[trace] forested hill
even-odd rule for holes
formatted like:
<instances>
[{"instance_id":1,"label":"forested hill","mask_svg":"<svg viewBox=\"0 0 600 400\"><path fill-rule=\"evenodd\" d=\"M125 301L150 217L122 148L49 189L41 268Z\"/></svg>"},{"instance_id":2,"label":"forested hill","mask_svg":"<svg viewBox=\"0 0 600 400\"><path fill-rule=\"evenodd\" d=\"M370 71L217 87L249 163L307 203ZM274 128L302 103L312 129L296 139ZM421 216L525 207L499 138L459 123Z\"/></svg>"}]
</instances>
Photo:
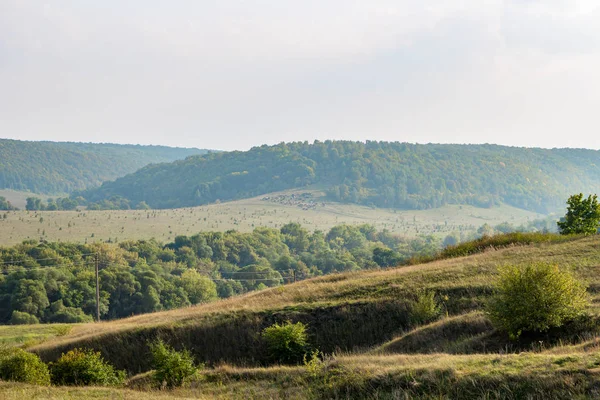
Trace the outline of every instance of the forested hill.
<instances>
[{"instance_id":1,"label":"forested hill","mask_svg":"<svg viewBox=\"0 0 600 400\"><path fill-rule=\"evenodd\" d=\"M67 193L100 185L104 181L116 179L151 163L171 162L191 155L204 154L207 150L155 146L53 142L35 142L0 139L0 189L9 189L29 191L37 193Z\"/></svg>"},{"instance_id":2,"label":"forested hill","mask_svg":"<svg viewBox=\"0 0 600 400\"><path fill-rule=\"evenodd\" d=\"M287 189L313 185L326 188L332 200L384 207L407 209L433 208L446 204L470 204L485 207L503 203L529 210L545 213L561 209L568 195L577 192L597 192L600 185L600 151L579 149L547 149L507 147L495 145L448 145L434 144L420 145L403 143L373 142L326 141L310 144L301 142L257 147L245 152L214 153L165 164L150 165L134 173L83 193L83 197L93 202L119 197L127 198L132 205L144 201L152 207L165 208L200 205L213 202L244 198Z\"/></svg>"}]
</instances>

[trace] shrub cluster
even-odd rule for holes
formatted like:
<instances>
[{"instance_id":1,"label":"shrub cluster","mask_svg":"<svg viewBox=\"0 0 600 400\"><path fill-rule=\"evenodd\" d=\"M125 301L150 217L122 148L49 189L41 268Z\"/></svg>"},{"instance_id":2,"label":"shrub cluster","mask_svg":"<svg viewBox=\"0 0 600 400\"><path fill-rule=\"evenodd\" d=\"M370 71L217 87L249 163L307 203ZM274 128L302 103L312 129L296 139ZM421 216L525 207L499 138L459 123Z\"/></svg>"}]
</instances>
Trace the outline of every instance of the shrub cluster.
<instances>
[{"instance_id":1,"label":"shrub cluster","mask_svg":"<svg viewBox=\"0 0 600 400\"><path fill-rule=\"evenodd\" d=\"M152 364L155 371L153 375L154 380L157 386L171 388L181 386L187 381L195 376L203 366L196 366L192 355L187 350L177 351L165 343L161 339L155 342L150 344L150 348L152 355Z\"/></svg>"},{"instance_id":2,"label":"shrub cluster","mask_svg":"<svg viewBox=\"0 0 600 400\"><path fill-rule=\"evenodd\" d=\"M109 386L116 386L123 383L126 376L125 371L118 371L104 360L99 352L95 352L91 350L74 349L64 354L55 362L49 364L51 379L52 383L58 385L63 385L84 386L88 385Z\"/></svg>"},{"instance_id":3,"label":"shrub cluster","mask_svg":"<svg viewBox=\"0 0 600 400\"><path fill-rule=\"evenodd\" d=\"M572 274L567 271L559 269L558 266L544 263L535 263L523 267L507 266L501 269L496 294L488 302L487 311L490 318L497 328L507 332L511 337L516 338L520 336L522 332L544 332L554 327L560 327L565 323L573 320L584 313L589 301L585 286L574 278Z\"/></svg>"},{"instance_id":4,"label":"shrub cluster","mask_svg":"<svg viewBox=\"0 0 600 400\"><path fill-rule=\"evenodd\" d=\"M48 368L46 364L42 362L38 356L21 349L16 349L12 350L5 350L0 353L0 380L13 381L46 386L50 384L50 376Z\"/></svg>"},{"instance_id":5,"label":"shrub cluster","mask_svg":"<svg viewBox=\"0 0 600 400\"><path fill-rule=\"evenodd\" d=\"M435 297L435 292L431 291L422 291L417 294L417 298L411 307L411 319L414 324L422 324L430 322L436 319L441 313L442 309Z\"/></svg>"},{"instance_id":6,"label":"shrub cluster","mask_svg":"<svg viewBox=\"0 0 600 400\"><path fill-rule=\"evenodd\" d=\"M306 325L300 322L294 323L288 321L282 324L276 323L264 329L262 335L267 347L269 358L273 361L277 362L293 364L302 362L304 357L308 350L308 339L306 329Z\"/></svg>"}]
</instances>

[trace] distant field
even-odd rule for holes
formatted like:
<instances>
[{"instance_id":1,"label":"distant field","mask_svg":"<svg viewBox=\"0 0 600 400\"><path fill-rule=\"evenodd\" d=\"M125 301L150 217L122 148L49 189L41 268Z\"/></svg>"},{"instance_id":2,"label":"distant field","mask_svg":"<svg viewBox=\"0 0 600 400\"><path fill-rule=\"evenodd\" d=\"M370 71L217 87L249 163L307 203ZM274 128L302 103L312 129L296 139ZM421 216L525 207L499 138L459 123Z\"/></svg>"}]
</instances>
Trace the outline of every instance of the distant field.
<instances>
[{"instance_id":1,"label":"distant field","mask_svg":"<svg viewBox=\"0 0 600 400\"><path fill-rule=\"evenodd\" d=\"M26 199L33 196L41 198L45 200L49 198L54 198L58 196L43 195L35 194L30 192L10 190L11 189L0 189L0 196L5 197L9 201L10 201L12 205L20 209L24 210L26 205Z\"/></svg>"},{"instance_id":2,"label":"distant field","mask_svg":"<svg viewBox=\"0 0 600 400\"><path fill-rule=\"evenodd\" d=\"M66 324L41 324L39 325L4 325L0 326L0 346L29 346L35 344L39 344L44 341L53 337L65 335L70 332L72 325Z\"/></svg>"},{"instance_id":3,"label":"distant field","mask_svg":"<svg viewBox=\"0 0 600 400\"><path fill-rule=\"evenodd\" d=\"M507 206L486 209L467 206L448 206L431 210L405 211L364 207L323 201L320 192L312 191L311 201L299 200L299 196L308 191L293 191L231 202L198 207L169 210L127 211L19 211L6 213L6 219L0 217L0 245L12 245L27 239L42 239L56 241L88 242L112 240L117 241L155 238L162 241L171 240L177 235L192 234L201 231L224 231L233 229L244 232L252 231L255 227L262 226L278 228L291 221L300 223L310 230L326 230L338 224L372 224L379 228L410 236L421 234L436 234L442 236L454 231L471 231L486 223L495 225L506 221L516 225L544 216L535 213Z\"/></svg>"}]
</instances>

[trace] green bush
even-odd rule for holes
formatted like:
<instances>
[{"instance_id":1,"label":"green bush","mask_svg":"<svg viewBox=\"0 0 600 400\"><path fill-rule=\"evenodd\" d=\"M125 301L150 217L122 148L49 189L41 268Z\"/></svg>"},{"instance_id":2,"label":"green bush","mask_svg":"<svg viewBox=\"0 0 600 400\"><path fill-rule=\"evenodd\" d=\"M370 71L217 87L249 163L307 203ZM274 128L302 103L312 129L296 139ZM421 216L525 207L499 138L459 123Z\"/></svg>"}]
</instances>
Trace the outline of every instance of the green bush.
<instances>
[{"instance_id":1,"label":"green bush","mask_svg":"<svg viewBox=\"0 0 600 400\"><path fill-rule=\"evenodd\" d=\"M49 364L52 384L63 385L86 386L90 385L107 386L116 386L122 384L126 376L125 371L118 371L104 360L99 352L94 352L93 350L75 349L63 355L55 362Z\"/></svg>"},{"instance_id":2,"label":"green bush","mask_svg":"<svg viewBox=\"0 0 600 400\"><path fill-rule=\"evenodd\" d=\"M14 381L46 386L50 384L50 376L48 368L46 364L42 362L39 356L20 349L10 351L5 351L0 357L0 379L7 381Z\"/></svg>"},{"instance_id":3,"label":"green bush","mask_svg":"<svg viewBox=\"0 0 600 400\"><path fill-rule=\"evenodd\" d=\"M152 364L154 371L153 378L158 387L164 387L171 388L181 386L187 381L197 375L198 371L204 366L196 366L192 355L186 350L179 352L167 345L161 340L150 344L150 348L152 355Z\"/></svg>"},{"instance_id":4,"label":"green bush","mask_svg":"<svg viewBox=\"0 0 600 400\"><path fill-rule=\"evenodd\" d=\"M520 336L522 332L544 332L554 327L559 327L583 314L589 302L585 286L574 278L569 272L559 269L558 266L544 263L536 263L524 267L508 266L501 269L499 281L497 285L497 292L489 301L487 305L487 312L494 325L499 329L508 332L511 337L516 338Z\"/></svg>"},{"instance_id":5,"label":"green bush","mask_svg":"<svg viewBox=\"0 0 600 400\"><path fill-rule=\"evenodd\" d=\"M417 300L411 305L411 319L414 324L422 324L430 322L438 318L441 312L441 308L435 297L435 292L431 291L422 291L417 294Z\"/></svg>"},{"instance_id":6,"label":"green bush","mask_svg":"<svg viewBox=\"0 0 600 400\"><path fill-rule=\"evenodd\" d=\"M288 321L280 325L276 323L264 329L262 333L262 337L266 344L270 359L275 362L288 363L299 363L303 361L304 356L307 352L308 348L308 342L306 329L306 325L300 322L294 323Z\"/></svg>"},{"instance_id":7,"label":"green bush","mask_svg":"<svg viewBox=\"0 0 600 400\"><path fill-rule=\"evenodd\" d=\"M37 317L28 313L24 312L16 311L16 310L12 312L12 315L10 320L10 324L15 325L20 325L39 324L39 321Z\"/></svg>"}]
</instances>

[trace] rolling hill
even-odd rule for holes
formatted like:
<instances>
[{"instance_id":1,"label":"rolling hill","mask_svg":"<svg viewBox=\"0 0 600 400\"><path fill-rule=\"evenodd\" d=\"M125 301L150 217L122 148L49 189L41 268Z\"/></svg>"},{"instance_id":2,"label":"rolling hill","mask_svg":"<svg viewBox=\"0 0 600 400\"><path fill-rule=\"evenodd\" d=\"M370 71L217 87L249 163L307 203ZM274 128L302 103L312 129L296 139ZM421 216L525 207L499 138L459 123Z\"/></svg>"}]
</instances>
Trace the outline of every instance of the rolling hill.
<instances>
[{"instance_id":1,"label":"rolling hill","mask_svg":"<svg viewBox=\"0 0 600 400\"><path fill-rule=\"evenodd\" d=\"M428 209L450 204L466 204L484 207L502 204L546 214L563 208L565 200L571 193L594 192L600 184L600 152L595 150L521 148L492 145L450 145L434 144L420 145L407 143L327 141L313 143L301 142L257 147L245 152L212 153L169 163L149 165L136 172L80 194L92 203L122 198L128 199L131 206L143 201L155 208L171 208L195 206L262 195L271 192L309 186L326 190L329 199L341 202L396 209Z\"/></svg>"},{"instance_id":2,"label":"rolling hill","mask_svg":"<svg viewBox=\"0 0 600 400\"><path fill-rule=\"evenodd\" d=\"M588 283L592 299L591 318L597 321L600 254L597 250L600 236L585 238L570 238L524 246L514 246L470 256L393 269L330 275L195 307L138 316L117 321L77 325L70 331L31 348L47 361L55 360L64 351L77 347L96 348L112 363L134 375L129 384L131 388L145 389L145 372L150 369L147 341L160 337L178 347L188 348L199 361L207 362L202 378L190 388L175 390L172 395L206 398L386 398L593 398L598 386L598 323L513 341L495 331L481 312L483 303L491 293L498 266L509 264L522 265L535 261L555 263L573 270L578 277ZM264 346L258 333L271 323L285 320L300 321L308 324L311 343L328 355L316 370L303 366L281 366L264 364ZM446 315L434 322L418 324L410 316L415 297L424 290L433 291L440 300ZM0 390L34 393L37 389L23 385L3 385ZM135 392L113 389L114 394L137 396ZM160 394L149 392L147 398L160 398ZM51 389L57 398L63 389Z\"/></svg>"},{"instance_id":3,"label":"rolling hill","mask_svg":"<svg viewBox=\"0 0 600 400\"><path fill-rule=\"evenodd\" d=\"M54 142L34 142L5 139L0 139L0 189L8 189L46 194L67 193L100 185L104 181L112 180L133 172L148 164L173 161L193 155L204 154L208 150L155 146Z\"/></svg>"}]
</instances>

